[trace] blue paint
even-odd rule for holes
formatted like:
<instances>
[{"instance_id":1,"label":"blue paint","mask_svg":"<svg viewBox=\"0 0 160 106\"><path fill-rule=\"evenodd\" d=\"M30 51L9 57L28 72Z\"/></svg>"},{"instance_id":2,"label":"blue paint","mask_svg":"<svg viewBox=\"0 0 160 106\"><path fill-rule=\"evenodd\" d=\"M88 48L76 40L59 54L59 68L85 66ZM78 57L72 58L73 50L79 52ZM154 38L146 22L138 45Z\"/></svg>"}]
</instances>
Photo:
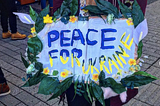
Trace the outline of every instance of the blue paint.
<instances>
[{"instance_id":1,"label":"blue paint","mask_svg":"<svg viewBox=\"0 0 160 106\"><path fill-rule=\"evenodd\" d=\"M97 30L93 29L88 29L87 35L86 36L86 40L88 45L92 45L92 46L98 43L97 42L96 40L92 41L89 40L88 36L91 31L94 32L99 32ZM94 36L94 35L93 34L93 36Z\"/></svg>"},{"instance_id":2,"label":"blue paint","mask_svg":"<svg viewBox=\"0 0 160 106\"><path fill-rule=\"evenodd\" d=\"M85 41L82 33L80 30L81 29L74 29L73 31L71 43L71 46L73 46L74 39L75 40L81 40L81 42L84 46L85 45ZM75 36L75 32L79 32L78 33L79 36Z\"/></svg>"},{"instance_id":3,"label":"blue paint","mask_svg":"<svg viewBox=\"0 0 160 106\"><path fill-rule=\"evenodd\" d=\"M117 39L115 37L105 38L105 33L108 32L117 32L117 30L115 29L101 29L101 49L114 49L114 46L105 46L104 43L106 41L113 41Z\"/></svg>"},{"instance_id":4,"label":"blue paint","mask_svg":"<svg viewBox=\"0 0 160 106\"><path fill-rule=\"evenodd\" d=\"M101 62L103 58L103 62L104 61L106 61L106 57L103 55L102 54L99 58L99 62Z\"/></svg>"},{"instance_id":5,"label":"blue paint","mask_svg":"<svg viewBox=\"0 0 160 106\"><path fill-rule=\"evenodd\" d=\"M58 38L59 40L59 32L55 30L54 30L48 33L48 47L51 47L51 44L52 42L57 40ZM51 35L55 35L55 37L53 38L51 38Z\"/></svg>"},{"instance_id":6,"label":"blue paint","mask_svg":"<svg viewBox=\"0 0 160 106\"><path fill-rule=\"evenodd\" d=\"M69 51L65 49L62 49L60 53L61 54L59 55L63 57L63 53L65 53L68 58L69 56Z\"/></svg>"},{"instance_id":7,"label":"blue paint","mask_svg":"<svg viewBox=\"0 0 160 106\"><path fill-rule=\"evenodd\" d=\"M69 30L62 30L60 34L60 46L62 47L66 46L70 46L70 43L65 43L65 45L63 41L66 40L64 41L69 41L70 39L71 38L64 37L64 33L68 33L72 31Z\"/></svg>"},{"instance_id":8,"label":"blue paint","mask_svg":"<svg viewBox=\"0 0 160 106\"><path fill-rule=\"evenodd\" d=\"M82 55L82 51L83 50L74 48L73 50L72 48L73 58L74 56L74 52L78 53L77 59L78 57L79 59Z\"/></svg>"},{"instance_id":9,"label":"blue paint","mask_svg":"<svg viewBox=\"0 0 160 106\"><path fill-rule=\"evenodd\" d=\"M56 49L51 51L50 50L49 54L51 57L52 58L54 59L59 57L55 56L52 57L52 54L58 52L58 50Z\"/></svg>"}]
</instances>

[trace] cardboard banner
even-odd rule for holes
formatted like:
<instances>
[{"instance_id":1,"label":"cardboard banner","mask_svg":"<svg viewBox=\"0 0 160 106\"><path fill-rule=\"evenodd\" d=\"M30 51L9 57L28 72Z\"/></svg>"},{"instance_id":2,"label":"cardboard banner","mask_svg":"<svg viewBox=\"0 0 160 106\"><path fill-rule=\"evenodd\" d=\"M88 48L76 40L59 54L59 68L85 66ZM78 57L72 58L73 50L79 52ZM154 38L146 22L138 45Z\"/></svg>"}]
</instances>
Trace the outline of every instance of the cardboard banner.
<instances>
[{"instance_id":1,"label":"cardboard banner","mask_svg":"<svg viewBox=\"0 0 160 106\"><path fill-rule=\"evenodd\" d=\"M46 25L44 29L37 35L41 40L43 44L43 51L37 56L39 57L38 61L42 63L44 68L49 70L49 75L53 75L53 71L57 70L59 73L58 75L60 80L63 80L71 75L74 75L80 78L87 79L89 76L92 80L93 75L99 74L103 70L107 77L112 77L116 76L118 72L122 73L119 78L114 79L118 81L123 77L133 73L128 71L130 66L127 62L131 59L134 59L135 48L135 44L133 34L135 31L134 26L127 23L127 19L121 20L115 20L115 24L110 25L105 23L101 18L95 18L88 21L77 21L79 22L65 24L59 21L59 22ZM139 38L139 35L134 35ZM63 74L64 71L64 76Z\"/></svg>"}]
</instances>

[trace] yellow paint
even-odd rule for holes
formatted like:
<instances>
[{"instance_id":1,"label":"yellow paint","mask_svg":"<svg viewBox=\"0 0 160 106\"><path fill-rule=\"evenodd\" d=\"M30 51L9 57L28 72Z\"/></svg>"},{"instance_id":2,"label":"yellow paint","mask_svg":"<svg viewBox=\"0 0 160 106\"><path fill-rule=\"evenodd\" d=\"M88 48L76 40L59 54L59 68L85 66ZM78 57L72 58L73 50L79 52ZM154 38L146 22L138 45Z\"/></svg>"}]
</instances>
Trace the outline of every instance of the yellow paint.
<instances>
[{"instance_id":1,"label":"yellow paint","mask_svg":"<svg viewBox=\"0 0 160 106\"><path fill-rule=\"evenodd\" d=\"M85 66L84 61L82 65L82 70L84 74L88 74L91 67L90 64L90 60L89 62L87 71L85 71Z\"/></svg>"},{"instance_id":2,"label":"yellow paint","mask_svg":"<svg viewBox=\"0 0 160 106\"><path fill-rule=\"evenodd\" d=\"M124 56L124 57L131 57L126 52L121 46L118 46L121 51L122 54L117 54L120 59L124 64L127 64L125 60L122 56ZM121 56L121 55L123 55Z\"/></svg>"},{"instance_id":3,"label":"yellow paint","mask_svg":"<svg viewBox=\"0 0 160 106\"><path fill-rule=\"evenodd\" d=\"M111 74L106 66L104 65L105 61L106 60L102 61L100 59L100 71L103 71L103 67L109 75L110 74ZM105 57L104 56L104 58L105 58Z\"/></svg>"},{"instance_id":4,"label":"yellow paint","mask_svg":"<svg viewBox=\"0 0 160 106\"><path fill-rule=\"evenodd\" d=\"M91 65L91 74L93 74L93 71L95 68L96 72L101 73L99 71L95 66Z\"/></svg>"},{"instance_id":5,"label":"yellow paint","mask_svg":"<svg viewBox=\"0 0 160 106\"><path fill-rule=\"evenodd\" d=\"M120 66L123 68L123 65L116 55L113 54L113 55Z\"/></svg>"},{"instance_id":6,"label":"yellow paint","mask_svg":"<svg viewBox=\"0 0 160 106\"><path fill-rule=\"evenodd\" d=\"M66 72L67 74L71 74L72 72L66 69L63 69L65 73Z\"/></svg>"},{"instance_id":7,"label":"yellow paint","mask_svg":"<svg viewBox=\"0 0 160 106\"><path fill-rule=\"evenodd\" d=\"M49 54L49 58L51 67L53 67L53 60Z\"/></svg>"},{"instance_id":8,"label":"yellow paint","mask_svg":"<svg viewBox=\"0 0 160 106\"><path fill-rule=\"evenodd\" d=\"M140 42L142 38L143 32L141 32L139 38L139 42Z\"/></svg>"},{"instance_id":9,"label":"yellow paint","mask_svg":"<svg viewBox=\"0 0 160 106\"><path fill-rule=\"evenodd\" d=\"M119 57L121 61L125 64L127 64L125 60L121 55L121 54L117 57Z\"/></svg>"},{"instance_id":10,"label":"yellow paint","mask_svg":"<svg viewBox=\"0 0 160 106\"><path fill-rule=\"evenodd\" d=\"M126 34L126 31L122 36L120 40L120 41L128 50L132 50L130 49L133 43L133 37L132 39L129 44L129 46L127 43L130 37L130 34L128 35L124 43L123 39Z\"/></svg>"},{"instance_id":11,"label":"yellow paint","mask_svg":"<svg viewBox=\"0 0 160 106\"><path fill-rule=\"evenodd\" d=\"M24 17L30 24L31 22L25 15Z\"/></svg>"},{"instance_id":12,"label":"yellow paint","mask_svg":"<svg viewBox=\"0 0 160 106\"><path fill-rule=\"evenodd\" d=\"M70 57L66 57L66 61L63 57L64 56L60 56L60 59L63 64L66 64L68 62L69 58Z\"/></svg>"},{"instance_id":13,"label":"yellow paint","mask_svg":"<svg viewBox=\"0 0 160 106\"><path fill-rule=\"evenodd\" d=\"M73 56L73 52L71 55L71 65L73 69L74 63Z\"/></svg>"},{"instance_id":14,"label":"yellow paint","mask_svg":"<svg viewBox=\"0 0 160 106\"><path fill-rule=\"evenodd\" d=\"M76 57L75 57L77 65L80 67L81 64L78 58Z\"/></svg>"},{"instance_id":15,"label":"yellow paint","mask_svg":"<svg viewBox=\"0 0 160 106\"><path fill-rule=\"evenodd\" d=\"M109 67L111 74L112 72L112 65L114 65L117 69L118 71L119 69L119 68L117 64L115 63L117 62L112 61L114 60L108 59Z\"/></svg>"}]
</instances>

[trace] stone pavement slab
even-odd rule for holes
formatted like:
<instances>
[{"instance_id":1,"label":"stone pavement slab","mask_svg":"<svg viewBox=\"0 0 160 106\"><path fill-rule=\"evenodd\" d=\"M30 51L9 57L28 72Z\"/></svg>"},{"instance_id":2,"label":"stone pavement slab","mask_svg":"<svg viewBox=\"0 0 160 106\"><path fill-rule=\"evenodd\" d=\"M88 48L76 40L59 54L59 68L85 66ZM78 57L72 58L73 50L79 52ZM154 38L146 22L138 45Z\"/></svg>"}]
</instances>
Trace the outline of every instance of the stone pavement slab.
<instances>
[{"instance_id":1,"label":"stone pavement slab","mask_svg":"<svg viewBox=\"0 0 160 106\"><path fill-rule=\"evenodd\" d=\"M2 39L1 34L0 32L0 67L2 67L4 73L12 92L8 95L3 97L0 97L0 106L58 106L58 102L58 98L51 101L47 101L47 99L51 96L40 95L42 94L37 94L38 86L39 85L28 88L23 88L21 87L24 83L21 78L25 76L25 69L20 57L21 52L23 56L24 55L27 44L27 39L14 41L9 38L10 39ZM146 15L145 17L147 18L148 22L149 31L148 35L144 38L143 43L144 45L142 58L144 61L142 68L142 70L147 72L160 78L160 26L160 9L159 11L160 4L160 0L149 0L147 7ZM138 95L126 104L123 106L160 106L160 80L157 80L150 84L141 87L140 86ZM24 34L30 35L30 31L31 25L28 25L21 23L17 17L18 29L19 33L26 33ZM30 8L26 5L22 6L18 5L18 10L19 12L28 13ZM34 9L35 7L36 11L40 12L40 5L35 4L31 4ZM148 59L144 58L144 56L148 56ZM1 33L2 29L0 26L0 31ZM61 104L59 106L62 106L62 102Z\"/></svg>"}]
</instances>

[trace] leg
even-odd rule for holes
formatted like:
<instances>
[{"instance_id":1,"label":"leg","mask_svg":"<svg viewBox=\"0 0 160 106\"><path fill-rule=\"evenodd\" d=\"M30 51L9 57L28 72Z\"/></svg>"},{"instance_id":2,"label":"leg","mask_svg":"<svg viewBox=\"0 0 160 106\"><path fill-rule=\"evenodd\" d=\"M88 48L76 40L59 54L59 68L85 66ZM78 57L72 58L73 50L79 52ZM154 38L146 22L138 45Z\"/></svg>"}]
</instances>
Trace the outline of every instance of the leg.
<instances>
[{"instance_id":1,"label":"leg","mask_svg":"<svg viewBox=\"0 0 160 106\"><path fill-rule=\"evenodd\" d=\"M1 69L1 66L0 69L0 85L2 83L6 83L6 78L5 80L4 75Z\"/></svg>"},{"instance_id":2,"label":"leg","mask_svg":"<svg viewBox=\"0 0 160 106\"><path fill-rule=\"evenodd\" d=\"M2 32L6 33L7 31L8 33L8 18L2 11L1 13L1 24L3 32L2 30Z\"/></svg>"},{"instance_id":3,"label":"leg","mask_svg":"<svg viewBox=\"0 0 160 106\"><path fill-rule=\"evenodd\" d=\"M4 32L8 32L8 14L6 13L6 9L5 8L6 2L5 2L2 0L0 0L0 4L1 16L1 24L3 31Z\"/></svg>"},{"instance_id":4,"label":"leg","mask_svg":"<svg viewBox=\"0 0 160 106\"><path fill-rule=\"evenodd\" d=\"M52 7L53 7L53 0L49 0L49 6Z\"/></svg>"},{"instance_id":5,"label":"leg","mask_svg":"<svg viewBox=\"0 0 160 106\"><path fill-rule=\"evenodd\" d=\"M52 17L54 13L53 12L53 0L49 0L50 13L50 14Z\"/></svg>"},{"instance_id":6,"label":"leg","mask_svg":"<svg viewBox=\"0 0 160 106\"><path fill-rule=\"evenodd\" d=\"M43 10L46 6L46 0L41 0L41 7Z\"/></svg>"},{"instance_id":7,"label":"leg","mask_svg":"<svg viewBox=\"0 0 160 106\"><path fill-rule=\"evenodd\" d=\"M10 89L8 85L7 86L6 78L5 80L4 75L1 69L1 66L0 69L0 96L4 96L9 94L10 93Z\"/></svg>"},{"instance_id":8,"label":"leg","mask_svg":"<svg viewBox=\"0 0 160 106\"><path fill-rule=\"evenodd\" d=\"M5 0L8 1L8 5L10 8L8 12L9 14L9 22L10 28L12 33L16 33L17 32L17 28L16 15L15 15L12 13L17 11L16 7L15 0Z\"/></svg>"},{"instance_id":9,"label":"leg","mask_svg":"<svg viewBox=\"0 0 160 106\"><path fill-rule=\"evenodd\" d=\"M9 18L9 22L10 28L12 33L16 33L17 31L17 22L16 17L13 13Z\"/></svg>"},{"instance_id":10,"label":"leg","mask_svg":"<svg viewBox=\"0 0 160 106\"><path fill-rule=\"evenodd\" d=\"M93 105L89 104L87 100L82 96L76 95L75 99L73 99L75 94L74 91L74 85L73 83L67 91L66 94L67 98L68 106L91 106Z\"/></svg>"}]
</instances>

